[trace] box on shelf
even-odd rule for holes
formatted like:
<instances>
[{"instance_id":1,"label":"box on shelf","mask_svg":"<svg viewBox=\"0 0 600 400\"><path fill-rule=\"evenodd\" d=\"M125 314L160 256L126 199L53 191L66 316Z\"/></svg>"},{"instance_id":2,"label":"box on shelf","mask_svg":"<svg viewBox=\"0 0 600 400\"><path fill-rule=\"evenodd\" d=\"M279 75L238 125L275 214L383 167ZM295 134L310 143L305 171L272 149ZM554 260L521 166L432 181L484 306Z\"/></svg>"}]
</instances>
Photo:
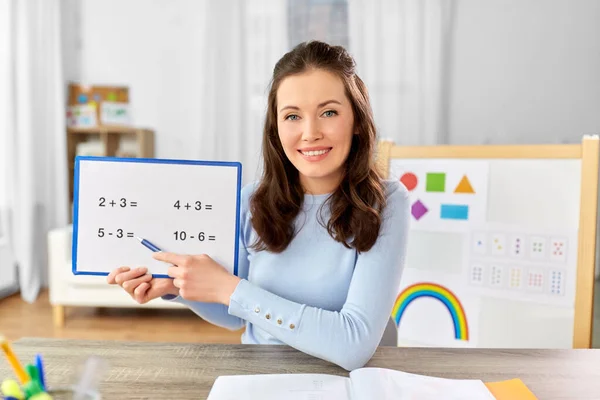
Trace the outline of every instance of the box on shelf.
<instances>
[{"instance_id":1,"label":"box on shelf","mask_svg":"<svg viewBox=\"0 0 600 400\"><path fill-rule=\"evenodd\" d=\"M97 113L96 106L93 104L85 104L81 105L68 106L67 111L67 126L72 127L94 127L98 126Z\"/></svg>"},{"instance_id":2,"label":"box on shelf","mask_svg":"<svg viewBox=\"0 0 600 400\"><path fill-rule=\"evenodd\" d=\"M100 156L98 157L106 156L105 148L101 140L95 139L89 139L88 141L80 142L76 144L76 148L75 155L80 156Z\"/></svg>"},{"instance_id":3,"label":"box on shelf","mask_svg":"<svg viewBox=\"0 0 600 400\"><path fill-rule=\"evenodd\" d=\"M132 121L129 100L129 88L125 86L87 85L75 83L70 83L69 88L67 112L67 126L73 128L91 128L101 126L132 126Z\"/></svg>"}]
</instances>

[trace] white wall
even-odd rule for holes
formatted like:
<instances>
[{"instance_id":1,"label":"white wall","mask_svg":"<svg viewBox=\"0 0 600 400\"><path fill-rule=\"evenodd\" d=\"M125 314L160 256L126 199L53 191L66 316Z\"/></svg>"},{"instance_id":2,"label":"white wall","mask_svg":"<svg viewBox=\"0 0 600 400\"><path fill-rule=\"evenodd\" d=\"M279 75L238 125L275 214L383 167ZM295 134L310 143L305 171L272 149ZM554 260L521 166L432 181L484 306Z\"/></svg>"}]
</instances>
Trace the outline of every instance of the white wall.
<instances>
[{"instance_id":1,"label":"white wall","mask_svg":"<svg viewBox=\"0 0 600 400\"><path fill-rule=\"evenodd\" d=\"M600 0L456 0L451 56L449 98L449 141L456 144L489 143L553 143L580 141L581 135L600 133Z\"/></svg>"},{"instance_id":2,"label":"white wall","mask_svg":"<svg viewBox=\"0 0 600 400\"><path fill-rule=\"evenodd\" d=\"M452 143L549 143L578 141L583 134L600 133L600 0L455 0L455 11L450 53L449 77L448 140ZM202 122L194 116L200 106L201 84L197 72L203 60L201 35L208 2L191 0L87 0L81 1L65 0L65 71L68 79L86 82L129 85L135 124L157 129L157 157L199 157L202 145Z\"/></svg>"},{"instance_id":3,"label":"white wall","mask_svg":"<svg viewBox=\"0 0 600 400\"><path fill-rule=\"evenodd\" d=\"M67 79L83 83L124 85L130 87L130 99L134 125L156 129L156 157L198 158L202 144L202 121L197 117L202 89L198 65L203 62L202 35L207 5L206 1L186 0L74 0L69 0L65 8L64 41L66 58L65 73Z\"/></svg>"}]
</instances>

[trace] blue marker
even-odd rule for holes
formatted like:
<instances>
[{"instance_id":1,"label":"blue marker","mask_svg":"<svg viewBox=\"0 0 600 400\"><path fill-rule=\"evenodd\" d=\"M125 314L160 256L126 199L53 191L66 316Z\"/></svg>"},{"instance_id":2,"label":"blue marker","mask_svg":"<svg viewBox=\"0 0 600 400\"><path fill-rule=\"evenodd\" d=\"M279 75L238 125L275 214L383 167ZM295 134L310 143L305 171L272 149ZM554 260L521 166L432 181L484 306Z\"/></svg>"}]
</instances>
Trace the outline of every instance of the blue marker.
<instances>
[{"instance_id":1,"label":"blue marker","mask_svg":"<svg viewBox=\"0 0 600 400\"><path fill-rule=\"evenodd\" d=\"M44 373L45 375L42 358L40 354L37 354L35 359L36 363L36 367L38 371L38 376L42 390L46 392L45 378Z\"/></svg>"},{"instance_id":2,"label":"blue marker","mask_svg":"<svg viewBox=\"0 0 600 400\"><path fill-rule=\"evenodd\" d=\"M163 251L147 240L136 236L136 240L137 238L141 243L143 245L149 249L155 252L159 252Z\"/></svg>"}]
</instances>

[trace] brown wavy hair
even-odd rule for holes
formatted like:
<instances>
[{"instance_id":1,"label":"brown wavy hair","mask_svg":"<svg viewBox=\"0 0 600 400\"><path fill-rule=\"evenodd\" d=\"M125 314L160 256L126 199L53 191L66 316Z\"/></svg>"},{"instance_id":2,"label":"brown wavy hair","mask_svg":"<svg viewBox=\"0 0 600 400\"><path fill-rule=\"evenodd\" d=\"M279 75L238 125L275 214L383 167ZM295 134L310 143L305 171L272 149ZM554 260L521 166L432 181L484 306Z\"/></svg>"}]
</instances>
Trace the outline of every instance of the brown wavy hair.
<instances>
[{"instance_id":1,"label":"brown wavy hair","mask_svg":"<svg viewBox=\"0 0 600 400\"><path fill-rule=\"evenodd\" d=\"M294 221L302 207L304 192L300 182L298 171L286 156L279 138L277 124L277 91L281 82L287 77L313 69L322 69L338 75L344 83L346 95L350 100L354 114L353 139L340 184L325 203L330 205L331 216L326 225L329 235L348 248L354 248L360 252L368 251L376 242L382 221L382 211L386 203L385 189L375 163L375 154L377 135L366 86L356 73L354 60L343 47L330 45L319 41L303 42L284 55L275 65L268 97L268 107L264 126L262 147L263 165L263 175L250 200L251 223L258 236L252 246L256 249L277 252L285 250L295 235Z\"/></svg>"}]
</instances>

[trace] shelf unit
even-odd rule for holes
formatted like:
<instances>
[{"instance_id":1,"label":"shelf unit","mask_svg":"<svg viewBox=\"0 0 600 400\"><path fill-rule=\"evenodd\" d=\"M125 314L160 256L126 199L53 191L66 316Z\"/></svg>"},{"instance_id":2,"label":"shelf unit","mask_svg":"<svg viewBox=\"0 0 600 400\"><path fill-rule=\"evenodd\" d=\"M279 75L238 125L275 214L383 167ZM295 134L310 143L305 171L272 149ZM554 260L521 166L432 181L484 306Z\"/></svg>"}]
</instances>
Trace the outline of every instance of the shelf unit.
<instances>
[{"instance_id":1,"label":"shelf unit","mask_svg":"<svg viewBox=\"0 0 600 400\"><path fill-rule=\"evenodd\" d=\"M101 156L116 157L122 141L124 140L133 141L136 146L135 152L137 157L144 158L154 158L154 131L149 129L126 126L99 126L97 127L74 128L70 127L67 128L67 149L69 181L69 197L72 202L73 196L74 163L78 144L92 140L99 141L102 145Z\"/></svg>"}]
</instances>

